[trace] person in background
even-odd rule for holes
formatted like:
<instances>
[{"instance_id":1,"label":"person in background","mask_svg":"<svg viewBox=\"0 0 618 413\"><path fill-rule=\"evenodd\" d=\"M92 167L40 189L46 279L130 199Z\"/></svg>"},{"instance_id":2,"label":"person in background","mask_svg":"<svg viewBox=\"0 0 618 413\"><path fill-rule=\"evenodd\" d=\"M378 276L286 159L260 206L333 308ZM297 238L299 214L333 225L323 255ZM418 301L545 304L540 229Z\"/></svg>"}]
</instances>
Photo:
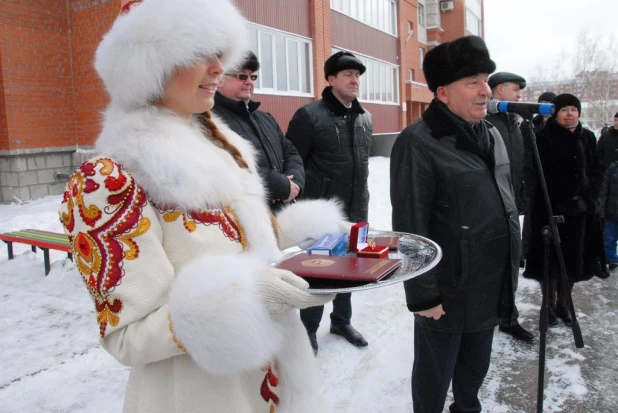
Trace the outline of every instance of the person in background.
<instances>
[{"instance_id":1,"label":"person in background","mask_svg":"<svg viewBox=\"0 0 618 413\"><path fill-rule=\"evenodd\" d=\"M544 115L538 114L533 117L533 122L534 130L535 134L539 132L545 125L550 116L551 115ZM556 94L550 91L546 91L540 95L538 99L538 103L552 103L556 96Z\"/></svg>"},{"instance_id":2,"label":"person in background","mask_svg":"<svg viewBox=\"0 0 618 413\"><path fill-rule=\"evenodd\" d=\"M522 193L522 202L524 210L524 217L522 231L522 258L520 261L520 268L525 268L525 262L527 258L530 233L530 210L531 200L534 194L538 178L534 160L534 156L531 137L527 128L522 124L521 128L524 145L524 158L523 171L524 189ZM533 128L535 135L544 127L550 115L544 115L538 114L532 118ZM556 96L552 91L546 91L539 96L538 103L551 103Z\"/></svg>"},{"instance_id":3,"label":"person in background","mask_svg":"<svg viewBox=\"0 0 618 413\"><path fill-rule=\"evenodd\" d=\"M596 138L592 132L582 127L579 121L581 113L581 104L578 98L571 94L561 94L554 99L555 111L537 137L537 145L549 196L554 214L564 216L564 222L558 225L561 242L560 246L566 267L568 278L568 285L563 285L554 245L550 243L549 266L549 297L550 308L548 322L550 326L558 326L558 317L567 325L571 325L572 319L567 303L567 290L572 291L574 283L584 281L596 275L605 279L608 275L606 267L601 225L599 215L599 193L603 174L596 149ZM541 230L548 222L544 197L540 185L537 185L530 211L531 227L529 248L524 277L543 282L544 254L544 245Z\"/></svg>"},{"instance_id":4,"label":"person in background","mask_svg":"<svg viewBox=\"0 0 618 413\"><path fill-rule=\"evenodd\" d=\"M488 77L496 68L481 37L467 36L441 44L428 52L424 60L423 67L428 86L435 97L421 118L403 130L397 139L391 153L390 175L393 230L418 234L436 241L442 248L443 256L439 264L429 272L404 283L407 307L414 314L414 362L412 372L412 398L414 413L442 413L451 380L454 400L450 412L481 412L478 393L489 368L495 327L503 320L511 320L514 306L514 284L518 274L520 235L518 213L512 188L509 160L507 149L497 129L485 120L491 91L488 85Z\"/></svg>"},{"instance_id":5,"label":"person in background","mask_svg":"<svg viewBox=\"0 0 618 413\"><path fill-rule=\"evenodd\" d=\"M509 156L512 185L519 214L525 215L524 198L525 186L523 177L524 151L524 143L522 133L520 129L521 117L513 113L496 113L487 116L485 119L495 126L503 140ZM521 100L521 92L526 86L526 80L519 75L507 72L498 72L489 77L488 84L492 92L492 98L502 101L517 102ZM530 343L534 342L534 335L522 327L518 321L519 313L516 305L514 305L511 319L502 321L499 326L499 330L521 341ZM513 284L514 292L518 288L518 276ZM522 265L523 256L520 260L520 268Z\"/></svg>"},{"instance_id":6,"label":"person in background","mask_svg":"<svg viewBox=\"0 0 618 413\"><path fill-rule=\"evenodd\" d=\"M618 256L617 252L618 232L618 161L614 161L606 171L604 177L601 187L600 196L600 216L604 221L604 230L603 234L606 259L610 270L615 270L618 266Z\"/></svg>"},{"instance_id":7,"label":"person in background","mask_svg":"<svg viewBox=\"0 0 618 413\"><path fill-rule=\"evenodd\" d=\"M618 161L618 113L616 113L614 117L614 126L606 130L599 139L597 145L597 150L603 170L607 169L613 162Z\"/></svg>"},{"instance_id":8,"label":"person in background","mask_svg":"<svg viewBox=\"0 0 618 413\"><path fill-rule=\"evenodd\" d=\"M322 98L297 110L289 124L286 137L294 143L304 162L306 177L306 183L302 198L307 199L315 199L337 197L341 202L348 220L355 223L368 220L369 193L367 181L369 173L369 158L373 126L371 114L362 107L357 99L361 77L366 69L360 60L351 53L341 51L334 54L326 60L324 67L325 77L329 84L322 92ZM368 346L367 340L351 325L352 308L350 292L337 295L333 303L330 332L344 337L352 344L359 347ZM309 335L310 341L316 354L318 350L316 334L323 314L323 306L301 310L301 317Z\"/></svg>"},{"instance_id":9,"label":"person in background","mask_svg":"<svg viewBox=\"0 0 618 413\"><path fill-rule=\"evenodd\" d=\"M285 204L295 199L301 192L304 186L305 176L302 159L293 144L285 137L273 116L266 112L259 110L260 103L252 100L254 85L260 65L256 55L249 51L248 57L237 70L223 75L215 96L215 105L212 112L225 121L234 132L251 142L259 154L257 166L267 190L271 209L276 212L280 210Z\"/></svg>"},{"instance_id":10,"label":"person in background","mask_svg":"<svg viewBox=\"0 0 618 413\"><path fill-rule=\"evenodd\" d=\"M281 257L280 248L339 229L343 214L333 201L313 201L287 206L274 220L254 161L255 149L210 113L223 67L234 67L244 59L246 22L230 0L150 0L128 2L96 50L95 67L111 98L95 148L98 155L82 164L70 178L59 213L74 254L75 264L93 301L101 346L130 370L123 408L124 413L184 413L195 412L310 413L326 411L313 355L295 309L321 305L335 297L309 294L307 282L291 273L270 266Z\"/></svg>"}]
</instances>

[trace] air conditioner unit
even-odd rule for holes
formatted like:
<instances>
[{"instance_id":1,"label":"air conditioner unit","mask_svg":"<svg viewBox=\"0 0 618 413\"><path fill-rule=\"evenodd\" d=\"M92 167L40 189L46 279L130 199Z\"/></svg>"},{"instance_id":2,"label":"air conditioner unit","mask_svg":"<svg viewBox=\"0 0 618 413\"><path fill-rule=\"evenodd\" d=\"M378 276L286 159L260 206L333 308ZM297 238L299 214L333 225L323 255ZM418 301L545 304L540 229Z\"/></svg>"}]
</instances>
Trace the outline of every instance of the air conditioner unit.
<instances>
[{"instance_id":1,"label":"air conditioner unit","mask_svg":"<svg viewBox=\"0 0 618 413\"><path fill-rule=\"evenodd\" d=\"M454 10L454 1L442 1L440 4L440 10L443 12L450 11Z\"/></svg>"}]
</instances>

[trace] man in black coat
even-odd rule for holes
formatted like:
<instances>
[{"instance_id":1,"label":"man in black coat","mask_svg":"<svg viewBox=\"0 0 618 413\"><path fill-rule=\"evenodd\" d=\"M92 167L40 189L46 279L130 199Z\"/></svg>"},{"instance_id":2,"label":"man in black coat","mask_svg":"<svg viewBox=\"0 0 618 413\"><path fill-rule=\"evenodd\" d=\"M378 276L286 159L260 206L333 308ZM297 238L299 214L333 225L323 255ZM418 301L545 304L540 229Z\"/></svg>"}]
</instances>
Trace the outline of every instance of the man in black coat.
<instances>
[{"instance_id":1,"label":"man in black coat","mask_svg":"<svg viewBox=\"0 0 618 413\"><path fill-rule=\"evenodd\" d=\"M485 117L499 132L507 149L509 157L512 183L516 204L520 215L525 214L524 201L525 184L523 173L525 145L520 127L521 119L519 115L512 113L495 113ZM510 101L515 102L521 100L521 91L527 86L524 77L508 72L498 72L489 77L488 84L492 91L492 98L502 101ZM500 331L504 332L521 341L532 343L535 336L520 325L518 319L519 314L516 306L514 306L511 319L502 321L499 327ZM517 289L517 281L513 288ZM520 267L522 260L520 256Z\"/></svg>"},{"instance_id":2,"label":"man in black coat","mask_svg":"<svg viewBox=\"0 0 618 413\"><path fill-rule=\"evenodd\" d=\"M603 171L605 171L613 162L618 161L618 113L616 113L614 119L614 126L606 130L606 132L602 134L597 144L597 149Z\"/></svg>"},{"instance_id":3,"label":"man in black coat","mask_svg":"<svg viewBox=\"0 0 618 413\"><path fill-rule=\"evenodd\" d=\"M486 81L496 67L481 37L467 36L440 45L429 51L424 59L423 68L428 86L436 96L421 118L401 132L392 150L390 175L393 230L415 233L433 239L442 247L443 257L434 269L404 283L408 309L415 314L414 337L414 363L412 373L412 389L413 409L415 413L442 412L451 379L454 401L450 408L451 412L480 412L481 408L478 393L489 367L494 330L501 320L510 320L514 305L514 281L518 274L520 235L518 213L513 194L507 148L496 128L484 120L491 91Z\"/></svg>"},{"instance_id":4,"label":"man in black coat","mask_svg":"<svg viewBox=\"0 0 618 413\"><path fill-rule=\"evenodd\" d=\"M269 196L271 210L277 211L286 203L294 200L302 191L305 181L305 176L302 159L295 147L284 135L273 116L266 112L259 110L260 102L251 101L260 61L251 52L239 71L227 73L223 76L215 96L215 104L212 111L229 125L232 130L252 143L259 153L257 164L258 171L263 180Z\"/></svg>"},{"instance_id":5,"label":"man in black coat","mask_svg":"<svg viewBox=\"0 0 618 413\"><path fill-rule=\"evenodd\" d=\"M311 199L326 198L336 198L340 200L348 219L352 222L367 221L369 197L367 181L369 172L368 163L372 133L372 119L370 113L363 109L357 99L361 75L367 70L360 60L348 52L337 52L326 60L324 68L325 76L329 84L322 92L322 99L300 108L291 119L286 136L294 143L304 162L306 175L306 186L302 197ZM369 345L364 338L350 323L352 313L351 302L351 294L338 294L333 303L330 332L344 337L355 346L362 347ZM308 332L311 344L316 354L318 350L316 335L324 308L320 306L301 310L301 318Z\"/></svg>"}]
</instances>

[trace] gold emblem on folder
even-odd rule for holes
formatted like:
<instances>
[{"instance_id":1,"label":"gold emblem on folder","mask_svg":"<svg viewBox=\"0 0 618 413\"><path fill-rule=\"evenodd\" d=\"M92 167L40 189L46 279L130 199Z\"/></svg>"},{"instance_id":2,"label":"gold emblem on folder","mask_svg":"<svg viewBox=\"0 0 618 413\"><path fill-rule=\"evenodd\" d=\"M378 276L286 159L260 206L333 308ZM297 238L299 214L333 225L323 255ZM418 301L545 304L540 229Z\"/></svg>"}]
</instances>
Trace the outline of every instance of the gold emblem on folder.
<instances>
[{"instance_id":1,"label":"gold emblem on folder","mask_svg":"<svg viewBox=\"0 0 618 413\"><path fill-rule=\"evenodd\" d=\"M307 267L326 267L335 264L335 261L326 259L319 258L315 258L317 259L304 260L301 262L302 266Z\"/></svg>"}]
</instances>

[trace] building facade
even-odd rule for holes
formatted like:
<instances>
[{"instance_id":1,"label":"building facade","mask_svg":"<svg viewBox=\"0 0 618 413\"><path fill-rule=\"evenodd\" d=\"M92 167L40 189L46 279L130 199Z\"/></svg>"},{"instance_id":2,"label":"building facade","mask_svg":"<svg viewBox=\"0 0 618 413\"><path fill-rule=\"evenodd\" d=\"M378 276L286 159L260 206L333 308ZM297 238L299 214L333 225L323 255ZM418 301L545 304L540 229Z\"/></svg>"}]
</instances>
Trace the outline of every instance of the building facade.
<instances>
[{"instance_id":1,"label":"building facade","mask_svg":"<svg viewBox=\"0 0 618 413\"><path fill-rule=\"evenodd\" d=\"M323 72L324 61L335 51L346 50L355 53L368 68L361 80L359 100L373 115L375 143L392 139L406 125L418 118L432 99L422 73L422 60L425 53L437 44L468 34L482 35L483 0L234 0L248 20L250 37L248 47L258 55L261 66L254 99L262 102L261 108L273 114L284 131L293 114L298 108L319 98L326 83ZM100 130L101 114L107 103L106 93L92 66L94 51L102 36L112 24L125 0L15 0L0 2L0 202L22 201L61 193L64 188L63 176L74 169L92 146Z\"/></svg>"}]
</instances>

